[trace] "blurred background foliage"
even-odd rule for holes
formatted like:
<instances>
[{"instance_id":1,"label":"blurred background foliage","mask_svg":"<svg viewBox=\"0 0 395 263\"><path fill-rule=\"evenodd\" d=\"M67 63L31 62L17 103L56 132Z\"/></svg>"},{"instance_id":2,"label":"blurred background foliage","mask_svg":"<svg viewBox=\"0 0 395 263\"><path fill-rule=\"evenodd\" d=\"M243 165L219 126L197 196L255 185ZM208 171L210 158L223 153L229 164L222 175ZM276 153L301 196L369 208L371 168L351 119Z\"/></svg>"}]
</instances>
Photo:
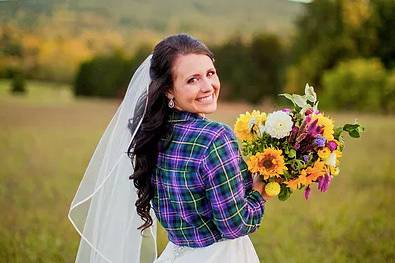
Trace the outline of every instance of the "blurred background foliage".
<instances>
[{"instance_id":1,"label":"blurred background foliage","mask_svg":"<svg viewBox=\"0 0 395 263\"><path fill-rule=\"evenodd\" d=\"M72 84L75 96L121 97L135 68L164 35L179 32L187 32L203 40L215 53L218 70L224 87L222 100L243 100L255 104L269 100L278 102L277 94L282 92L295 93L302 92L306 81L321 94L322 106L364 111L394 112L394 88L391 73L395 65L395 2L391 0L358 0L354 1L340 0L321 0L305 5L284 1L252 1L243 10L238 1L202 1L166 2L144 1L118 2L109 6L98 0L92 2L82 1L56 2L38 1L36 5L29 1L0 2L3 15L0 30L0 77L9 78L25 76L24 78ZM349 65L379 76L364 76L359 69L353 71L361 75L352 77L344 72ZM331 103L334 96L345 89L350 89L342 95L350 97ZM374 70L370 71L369 66L372 62ZM370 81L376 83L370 87Z\"/></svg>"}]
</instances>

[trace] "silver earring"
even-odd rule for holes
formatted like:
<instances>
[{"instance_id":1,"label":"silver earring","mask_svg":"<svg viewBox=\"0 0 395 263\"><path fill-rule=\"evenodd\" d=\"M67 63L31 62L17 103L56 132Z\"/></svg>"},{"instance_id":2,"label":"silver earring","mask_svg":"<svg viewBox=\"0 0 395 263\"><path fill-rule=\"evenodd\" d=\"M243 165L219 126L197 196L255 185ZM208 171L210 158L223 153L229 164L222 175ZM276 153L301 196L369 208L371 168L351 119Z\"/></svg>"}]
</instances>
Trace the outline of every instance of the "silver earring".
<instances>
[{"instance_id":1,"label":"silver earring","mask_svg":"<svg viewBox=\"0 0 395 263\"><path fill-rule=\"evenodd\" d=\"M168 103L168 107L170 108L174 108L175 104L173 100L173 99L172 97Z\"/></svg>"}]
</instances>

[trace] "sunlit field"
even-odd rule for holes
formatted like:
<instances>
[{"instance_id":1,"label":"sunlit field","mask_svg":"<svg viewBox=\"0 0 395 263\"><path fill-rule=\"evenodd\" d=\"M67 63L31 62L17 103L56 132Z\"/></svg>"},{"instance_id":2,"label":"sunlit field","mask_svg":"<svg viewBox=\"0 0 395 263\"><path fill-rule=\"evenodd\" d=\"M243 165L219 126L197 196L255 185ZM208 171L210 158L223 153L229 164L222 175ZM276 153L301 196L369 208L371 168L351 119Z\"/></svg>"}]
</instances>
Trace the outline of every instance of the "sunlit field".
<instances>
[{"instance_id":1,"label":"sunlit field","mask_svg":"<svg viewBox=\"0 0 395 263\"><path fill-rule=\"evenodd\" d=\"M67 86L35 82L29 82L27 97L15 97L8 94L8 81L0 81L0 203L0 262L73 262L80 238L67 218L68 209L89 161L98 142L120 101L95 99L74 99ZM258 231L250 235L255 247L262 262L395 262L395 213L394 208L395 166L395 116L389 116L354 113L328 112L327 114L341 124L357 119L367 130L358 141L346 136L346 145L341 162L341 173L333 181L328 193L321 193L314 188L309 200L305 202L302 192L296 192L285 203L274 199L268 202L262 224ZM219 102L217 112L207 117L232 125L239 113L252 109L250 105ZM163 250L167 241L164 230L159 228L159 253Z\"/></svg>"}]
</instances>

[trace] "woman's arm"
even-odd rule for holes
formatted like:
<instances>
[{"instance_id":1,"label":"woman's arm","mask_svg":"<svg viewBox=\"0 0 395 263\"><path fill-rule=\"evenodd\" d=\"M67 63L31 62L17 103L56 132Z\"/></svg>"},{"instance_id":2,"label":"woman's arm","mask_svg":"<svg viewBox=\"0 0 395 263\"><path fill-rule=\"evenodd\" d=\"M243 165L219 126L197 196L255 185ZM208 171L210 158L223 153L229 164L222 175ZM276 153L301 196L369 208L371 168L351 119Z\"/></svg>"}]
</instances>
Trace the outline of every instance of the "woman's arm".
<instances>
[{"instance_id":1,"label":"woman's arm","mask_svg":"<svg viewBox=\"0 0 395 263\"><path fill-rule=\"evenodd\" d=\"M264 205L265 201L259 192L255 190L251 190L246 195L243 182L243 173L248 171L244 169L240 169L245 163L240 153L236 137L230 127L224 125L211 142L208 147L206 154L202 160L201 165L201 171L202 177L206 185L206 195L211 204L213 211L214 222L225 238L236 238L254 232L259 226L264 213Z\"/></svg>"}]
</instances>

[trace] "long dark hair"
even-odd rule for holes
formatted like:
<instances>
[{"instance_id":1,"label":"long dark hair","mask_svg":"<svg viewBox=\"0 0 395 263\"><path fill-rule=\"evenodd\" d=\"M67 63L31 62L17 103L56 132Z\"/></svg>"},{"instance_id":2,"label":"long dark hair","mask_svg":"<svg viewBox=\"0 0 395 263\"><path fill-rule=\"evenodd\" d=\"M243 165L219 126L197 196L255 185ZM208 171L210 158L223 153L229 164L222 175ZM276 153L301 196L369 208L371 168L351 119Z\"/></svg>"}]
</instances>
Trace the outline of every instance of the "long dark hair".
<instances>
[{"instance_id":1,"label":"long dark hair","mask_svg":"<svg viewBox=\"0 0 395 263\"><path fill-rule=\"evenodd\" d=\"M139 216L144 220L144 224L137 228L142 231L152 225L153 221L150 215L151 206L150 202L154 194L154 188L151 184L151 177L156 164L159 150L159 139L165 134L169 134L171 127L167 122L170 111L168 104L169 100L165 94L173 88L173 74L172 70L174 61L178 55L197 54L203 54L209 56L214 63L214 56L204 43L186 34L177 34L168 37L159 42L155 47L152 54L150 72L151 82L148 91L148 99L146 112L141 125L130 145L127 152L133 163L133 159L135 156L134 173L128 179L132 179L137 191L138 198L135 204ZM141 100L138 105L139 109L135 111L135 116L142 115L143 110L146 100ZM129 127L133 132L136 122L129 123Z\"/></svg>"}]
</instances>

